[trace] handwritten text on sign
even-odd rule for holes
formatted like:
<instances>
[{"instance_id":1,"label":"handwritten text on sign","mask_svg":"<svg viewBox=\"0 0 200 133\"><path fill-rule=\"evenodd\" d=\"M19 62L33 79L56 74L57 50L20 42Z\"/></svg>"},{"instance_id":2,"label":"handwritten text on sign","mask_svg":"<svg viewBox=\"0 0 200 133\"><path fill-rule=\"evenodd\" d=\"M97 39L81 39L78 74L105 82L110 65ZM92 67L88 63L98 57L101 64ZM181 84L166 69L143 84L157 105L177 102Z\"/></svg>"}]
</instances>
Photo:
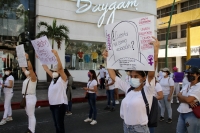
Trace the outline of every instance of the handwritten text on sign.
<instances>
[{"instance_id":1,"label":"handwritten text on sign","mask_svg":"<svg viewBox=\"0 0 200 133\"><path fill-rule=\"evenodd\" d=\"M35 40L32 40L31 42L34 48L36 53L38 56L38 57L42 64L48 65L51 64L57 64L57 61L55 56L51 51L52 49L50 44L46 36L39 38Z\"/></svg>"},{"instance_id":2,"label":"handwritten text on sign","mask_svg":"<svg viewBox=\"0 0 200 133\"><path fill-rule=\"evenodd\" d=\"M22 44L16 47L17 57L19 59L17 59L20 67L27 67L27 62L24 49L24 45Z\"/></svg>"},{"instance_id":3,"label":"handwritten text on sign","mask_svg":"<svg viewBox=\"0 0 200 133\"><path fill-rule=\"evenodd\" d=\"M154 16L149 16L147 17L139 18L128 21L123 21L105 26L106 44L109 55L107 59L107 67L110 68L116 69L133 70L145 70L150 71L154 70L154 50L152 45L150 45L150 42L153 41L152 36L155 36L155 25Z\"/></svg>"}]
</instances>

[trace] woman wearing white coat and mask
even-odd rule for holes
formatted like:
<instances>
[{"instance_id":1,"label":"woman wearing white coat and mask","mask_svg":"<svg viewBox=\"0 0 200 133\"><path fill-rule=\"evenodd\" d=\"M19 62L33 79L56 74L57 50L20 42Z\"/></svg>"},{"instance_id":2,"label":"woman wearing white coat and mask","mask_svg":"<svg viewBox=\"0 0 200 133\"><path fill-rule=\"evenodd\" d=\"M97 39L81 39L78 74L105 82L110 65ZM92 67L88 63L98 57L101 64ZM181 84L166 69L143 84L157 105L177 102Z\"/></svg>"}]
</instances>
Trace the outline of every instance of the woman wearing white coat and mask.
<instances>
[{"instance_id":1,"label":"woman wearing white coat and mask","mask_svg":"<svg viewBox=\"0 0 200 133\"><path fill-rule=\"evenodd\" d=\"M12 75L12 69L10 68L5 68L4 70L5 74L3 78L3 84L2 86L5 98L4 103L4 110L5 108L3 118L0 123L0 125L2 125L6 124L6 122L14 120L12 118L12 113L11 100L13 96L13 91L14 81L14 77Z\"/></svg>"},{"instance_id":2,"label":"woman wearing white coat and mask","mask_svg":"<svg viewBox=\"0 0 200 133\"><path fill-rule=\"evenodd\" d=\"M50 106L50 110L51 110L55 126L56 130L56 133L65 133L64 123L64 119L66 108L67 103L68 105L68 101L66 93L67 85L68 80L61 63L60 59L56 50L52 50L52 52L55 56L57 60L58 64L52 69L50 70L47 65L43 65L44 70L48 73L48 75L52 77L52 81L49 87L48 92L48 98Z\"/></svg>"},{"instance_id":3,"label":"woman wearing white coat and mask","mask_svg":"<svg viewBox=\"0 0 200 133\"><path fill-rule=\"evenodd\" d=\"M31 62L30 62L28 54L25 54L27 62L27 69L24 67L22 67L22 69L24 73L27 78L23 81L22 91L22 95L24 96L26 92L26 105L25 109L26 113L28 116L28 128L26 132L27 133L35 133L36 120L35 115L35 106L37 101L36 94L37 77L33 69ZM26 87L27 89L27 93L26 91Z\"/></svg>"},{"instance_id":4,"label":"woman wearing white coat and mask","mask_svg":"<svg viewBox=\"0 0 200 133\"><path fill-rule=\"evenodd\" d=\"M155 71L149 71L147 76L147 72L141 71L131 70L130 75L131 77L130 84L117 77L113 69L108 69L109 74L111 78L115 81L115 86L119 88L126 93L126 95L124 99L123 99L121 103L120 114L121 117L124 121L123 127L124 131L124 133L149 133L148 122L148 117L147 115L145 103L141 93L142 89L143 89L146 96L149 104L149 108L151 108L152 104L153 96L155 89ZM155 70L158 58L158 51L160 44L157 39L153 37L155 40L155 42L151 42L154 44L154 60ZM108 58L108 52L106 49L103 54L104 58ZM128 91L130 90L130 86L134 89L129 92Z\"/></svg>"}]
</instances>

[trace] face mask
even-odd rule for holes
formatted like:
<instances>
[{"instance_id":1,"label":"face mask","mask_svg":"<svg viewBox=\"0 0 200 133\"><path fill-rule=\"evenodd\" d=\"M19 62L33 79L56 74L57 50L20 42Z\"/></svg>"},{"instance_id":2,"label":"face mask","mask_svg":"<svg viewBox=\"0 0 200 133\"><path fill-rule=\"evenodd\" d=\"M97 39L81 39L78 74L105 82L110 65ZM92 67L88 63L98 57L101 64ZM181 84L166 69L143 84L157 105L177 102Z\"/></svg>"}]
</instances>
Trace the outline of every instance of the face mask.
<instances>
[{"instance_id":1,"label":"face mask","mask_svg":"<svg viewBox=\"0 0 200 133\"><path fill-rule=\"evenodd\" d=\"M140 80L139 78L131 78L130 81L130 85L135 88L139 87L141 85Z\"/></svg>"},{"instance_id":2,"label":"face mask","mask_svg":"<svg viewBox=\"0 0 200 133\"><path fill-rule=\"evenodd\" d=\"M5 75L9 75L10 74L9 71L5 71Z\"/></svg>"},{"instance_id":3,"label":"face mask","mask_svg":"<svg viewBox=\"0 0 200 133\"><path fill-rule=\"evenodd\" d=\"M26 74L28 76L30 73L27 69L25 72L25 76Z\"/></svg>"},{"instance_id":4,"label":"face mask","mask_svg":"<svg viewBox=\"0 0 200 133\"><path fill-rule=\"evenodd\" d=\"M164 72L161 73L163 74L161 75L166 76L166 73Z\"/></svg>"},{"instance_id":5,"label":"face mask","mask_svg":"<svg viewBox=\"0 0 200 133\"><path fill-rule=\"evenodd\" d=\"M191 82L195 80L195 76L189 75L187 77L189 82Z\"/></svg>"},{"instance_id":6,"label":"face mask","mask_svg":"<svg viewBox=\"0 0 200 133\"><path fill-rule=\"evenodd\" d=\"M53 72L52 75L53 78L56 78L60 75L56 72Z\"/></svg>"},{"instance_id":7,"label":"face mask","mask_svg":"<svg viewBox=\"0 0 200 133\"><path fill-rule=\"evenodd\" d=\"M91 76L89 73L88 75L89 79Z\"/></svg>"}]
</instances>

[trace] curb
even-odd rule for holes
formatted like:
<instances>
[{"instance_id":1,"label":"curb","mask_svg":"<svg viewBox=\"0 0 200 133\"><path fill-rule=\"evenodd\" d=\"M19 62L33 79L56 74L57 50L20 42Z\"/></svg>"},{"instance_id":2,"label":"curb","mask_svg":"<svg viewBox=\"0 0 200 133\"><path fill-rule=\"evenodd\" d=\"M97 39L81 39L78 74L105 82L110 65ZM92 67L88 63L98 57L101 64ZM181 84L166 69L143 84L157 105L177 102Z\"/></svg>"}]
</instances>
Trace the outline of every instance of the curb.
<instances>
[{"instance_id":1,"label":"curb","mask_svg":"<svg viewBox=\"0 0 200 133\"><path fill-rule=\"evenodd\" d=\"M49 106L49 101L47 100L40 100L42 101L37 101L36 106L37 107L41 106L39 107L45 107ZM81 97L79 98L74 98L72 99L72 103L78 103L87 102L87 99L83 98L85 97ZM12 110L16 110L21 109L23 108L20 108L20 102L15 102L17 103L12 103L11 106L12 106ZM108 99L107 98L107 96L97 96L97 101L100 101ZM4 111L4 104L0 104L0 111ZM119 94L119 97L122 98L126 95L124 94Z\"/></svg>"}]
</instances>

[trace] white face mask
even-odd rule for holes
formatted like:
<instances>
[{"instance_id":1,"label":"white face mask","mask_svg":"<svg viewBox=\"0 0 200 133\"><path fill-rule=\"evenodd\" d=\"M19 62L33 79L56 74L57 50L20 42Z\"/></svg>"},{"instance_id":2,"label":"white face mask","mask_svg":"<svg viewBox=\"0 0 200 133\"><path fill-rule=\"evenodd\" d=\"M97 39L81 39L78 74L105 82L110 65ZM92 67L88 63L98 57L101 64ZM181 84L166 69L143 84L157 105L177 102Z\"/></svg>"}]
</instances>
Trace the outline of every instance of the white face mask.
<instances>
[{"instance_id":1,"label":"white face mask","mask_svg":"<svg viewBox=\"0 0 200 133\"><path fill-rule=\"evenodd\" d=\"M9 71L5 71L5 75L9 75L11 73Z\"/></svg>"},{"instance_id":2,"label":"white face mask","mask_svg":"<svg viewBox=\"0 0 200 133\"><path fill-rule=\"evenodd\" d=\"M27 76L31 75L30 74L30 73L27 69L25 72L26 77Z\"/></svg>"},{"instance_id":3,"label":"white face mask","mask_svg":"<svg viewBox=\"0 0 200 133\"><path fill-rule=\"evenodd\" d=\"M52 75L53 78L56 78L60 75L56 72L53 72Z\"/></svg>"},{"instance_id":4,"label":"white face mask","mask_svg":"<svg viewBox=\"0 0 200 133\"><path fill-rule=\"evenodd\" d=\"M135 88L139 87L141 85L140 80L139 78L131 78L130 81L130 85Z\"/></svg>"},{"instance_id":5,"label":"white face mask","mask_svg":"<svg viewBox=\"0 0 200 133\"><path fill-rule=\"evenodd\" d=\"M162 72L162 75L165 76L166 76L166 72Z\"/></svg>"}]
</instances>

